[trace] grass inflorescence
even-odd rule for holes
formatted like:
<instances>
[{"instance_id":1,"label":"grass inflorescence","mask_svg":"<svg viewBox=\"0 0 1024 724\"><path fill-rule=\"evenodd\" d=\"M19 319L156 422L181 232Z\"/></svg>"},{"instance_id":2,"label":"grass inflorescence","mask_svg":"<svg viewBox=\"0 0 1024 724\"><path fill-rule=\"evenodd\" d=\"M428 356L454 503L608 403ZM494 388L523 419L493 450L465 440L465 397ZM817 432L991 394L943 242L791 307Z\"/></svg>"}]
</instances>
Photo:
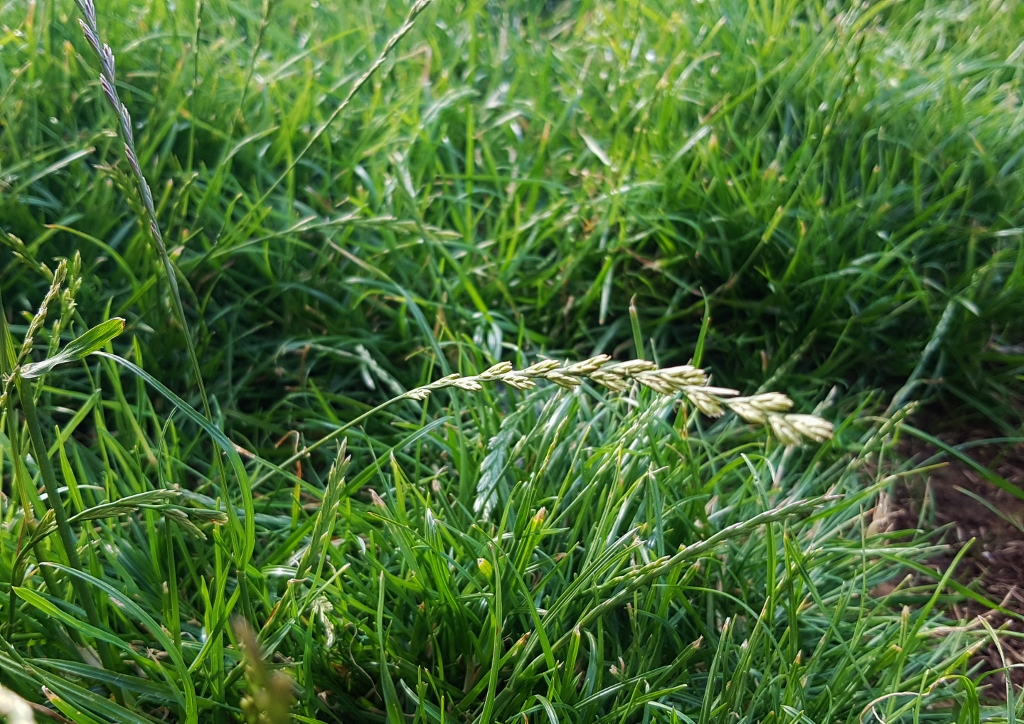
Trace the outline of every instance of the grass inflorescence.
<instances>
[{"instance_id":1,"label":"grass inflorescence","mask_svg":"<svg viewBox=\"0 0 1024 724\"><path fill-rule=\"evenodd\" d=\"M609 355L599 355L587 360L562 366L557 360L542 360L522 370L514 370L510 362L500 362L477 375L467 376L453 373L431 383L405 392L402 397L423 401L434 391L451 387L469 391L480 391L483 383L500 382L519 390L535 388L537 379L545 379L562 388L572 389L588 379L614 392L626 392L633 381L662 395L672 395L678 392L701 412L710 417L720 417L727 408L749 423L767 426L784 443L792 445L805 439L821 442L832 437L832 423L813 415L785 414L793 405L793 401L783 394L771 392L742 397L733 389L708 386L708 375L701 369L688 365L659 369L655 363L639 359L608 365Z\"/></svg>"},{"instance_id":2,"label":"grass inflorescence","mask_svg":"<svg viewBox=\"0 0 1024 724\"><path fill-rule=\"evenodd\" d=\"M877 533L871 522L876 496L909 472L893 453L909 403L939 393L996 418L1009 430L1019 388L1024 226L1022 6L1009 2L804 3L532 2L157 2L38 0L0 4L0 372L0 526L0 713L24 719L34 711L75 723L172 721L661 722L893 722L1013 720L1017 701L985 709L970 655L997 633L949 619L955 600L983 597L927 562L938 550L915 532Z\"/></svg>"}]
</instances>

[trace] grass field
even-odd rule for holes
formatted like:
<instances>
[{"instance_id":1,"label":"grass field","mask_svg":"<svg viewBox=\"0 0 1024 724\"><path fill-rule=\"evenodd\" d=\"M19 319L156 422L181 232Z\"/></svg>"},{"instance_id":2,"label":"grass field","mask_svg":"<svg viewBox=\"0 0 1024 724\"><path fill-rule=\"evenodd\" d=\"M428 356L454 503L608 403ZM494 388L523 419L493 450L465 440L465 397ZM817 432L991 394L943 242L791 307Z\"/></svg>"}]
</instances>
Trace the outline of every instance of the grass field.
<instances>
[{"instance_id":1,"label":"grass field","mask_svg":"<svg viewBox=\"0 0 1024 724\"><path fill-rule=\"evenodd\" d=\"M1024 2L551 1L299 1L103 2L94 17L98 40L113 48L105 67L78 24L88 1L0 1L0 290L3 304L2 541L0 548L0 683L36 706L36 717L89 722L239 721L496 722L1012 722L1023 712L1015 691L995 692L971 654L999 638L987 623L952 620L952 603L984 594L926 563L939 549L929 531L883 532L875 497L914 471L894 453L911 402L936 402L1015 437L1024 364ZM744 395L778 389L836 426L832 440L798 446L734 417L706 418L690 393L662 396L639 383L618 394L594 384L496 384L409 394L446 374L476 375L505 360L522 370L546 357L576 362L600 354L676 367L692 360Z\"/></svg>"}]
</instances>

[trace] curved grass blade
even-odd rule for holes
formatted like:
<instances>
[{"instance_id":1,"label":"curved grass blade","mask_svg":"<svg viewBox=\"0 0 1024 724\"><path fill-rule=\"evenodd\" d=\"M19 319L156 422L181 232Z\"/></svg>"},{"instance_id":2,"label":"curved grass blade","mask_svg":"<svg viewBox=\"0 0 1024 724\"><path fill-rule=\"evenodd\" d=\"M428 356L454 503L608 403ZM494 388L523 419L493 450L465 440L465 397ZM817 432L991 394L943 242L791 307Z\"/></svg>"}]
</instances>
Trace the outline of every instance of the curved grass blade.
<instances>
[{"instance_id":1,"label":"curved grass blade","mask_svg":"<svg viewBox=\"0 0 1024 724\"><path fill-rule=\"evenodd\" d=\"M171 639L165 632L163 627L130 598L109 584L86 573L58 564L48 563L48 565L97 588L114 600L123 613L145 627L160 644L170 658L184 690L185 720L188 724L198 724L198 704L195 689L188 669L180 652Z\"/></svg>"},{"instance_id":2,"label":"curved grass blade","mask_svg":"<svg viewBox=\"0 0 1024 724\"><path fill-rule=\"evenodd\" d=\"M63 611L42 595L30 589L20 587L15 590L19 597L49 618L63 622L67 626L95 639L104 641L132 655L137 654L126 642L113 633L90 625ZM187 721L196 722L188 713L198 711L194 691L189 695L191 680L186 677L186 692L182 691L172 677L168 675L167 680L176 701L186 712ZM138 620L148 626L152 623L151 631L160 627L139 608L139 613L146 618ZM46 564L67 571L75 570L54 564ZM93 578L83 573L83 578L87 580ZM182 663L182 668L178 673L186 672ZM168 638L164 646L171 644ZM169 655L173 647L167 647ZM174 649L174 655L181 656Z\"/></svg>"},{"instance_id":3,"label":"curved grass blade","mask_svg":"<svg viewBox=\"0 0 1024 724\"><path fill-rule=\"evenodd\" d=\"M255 525L252 489L248 474L234 443L211 421L192 407L151 375L136 365L116 355L104 352L96 352L100 356L109 359L138 376L151 386L191 420L209 434L225 454L238 481L242 500L244 533L240 541L237 536L238 522L237 515L225 488L224 497L230 524L229 528L237 565L243 569L251 559L255 548Z\"/></svg>"},{"instance_id":4,"label":"curved grass blade","mask_svg":"<svg viewBox=\"0 0 1024 724\"><path fill-rule=\"evenodd\" d=\"M123 331L126 321L122 318L113 318L93 327L85 333L68 344L61 352L41 362L24 365L20 373L23 378L29 379L42 376L59 365L79 360L101 349Z\"/></svg>"}]
</instances>

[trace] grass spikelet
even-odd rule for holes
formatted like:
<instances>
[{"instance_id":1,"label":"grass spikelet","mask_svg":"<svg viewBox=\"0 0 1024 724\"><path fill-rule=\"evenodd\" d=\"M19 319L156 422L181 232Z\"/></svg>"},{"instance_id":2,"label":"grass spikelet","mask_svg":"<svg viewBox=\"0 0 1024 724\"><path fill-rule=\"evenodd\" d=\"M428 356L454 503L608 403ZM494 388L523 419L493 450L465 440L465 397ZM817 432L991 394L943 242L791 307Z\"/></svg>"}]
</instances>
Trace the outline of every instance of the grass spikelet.
<instances>
[{"instance_id":1,"label":"grass spikelet","mask_svg":"<svg viewBox=\"0 0 1024 724\"><path fill-rule=\"evenodd\" d=\"M19 366L28 356L32 349L36 336L45 323L50 305L61 293L62 286L67 273L67 261L62 259L59 263L51 281L50 287L29 325L16 361Z\"/></svg>"}]
</instances>

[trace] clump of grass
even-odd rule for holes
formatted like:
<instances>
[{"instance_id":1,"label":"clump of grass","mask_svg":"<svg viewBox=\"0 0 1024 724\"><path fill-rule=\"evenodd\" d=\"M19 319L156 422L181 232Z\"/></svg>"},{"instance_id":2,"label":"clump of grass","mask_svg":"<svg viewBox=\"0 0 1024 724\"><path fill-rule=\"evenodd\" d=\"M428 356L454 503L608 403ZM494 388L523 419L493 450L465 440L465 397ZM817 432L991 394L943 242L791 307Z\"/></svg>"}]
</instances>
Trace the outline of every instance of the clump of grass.
<instances>
[{"instance_id":1,"label":"clump of grass","mask_svg":"<svg viewBox=\"0 0 1024 724\"><path fill-rule=\"evenodd\" d=\"M467 376L450 375L395 397L433 406L447 389L453 402L434 423L411 417L408 436L393 446L349 432L355 450L340 449L325 481L306 467L307 480L246 450L249 479L261 482L253 510L257 537L244 590L225 565L229 541L245 522L220 512L216 527L196 535L164 510L168 493L223 510L204 494L216 468L197 468L193 426L218 434L205 418L135 365L118 361L175 406L180 416L168 419L143 395L135 405L121 402L122 381L109 353L74 360L111 391L94 393L96 416L100 456L72 435L60 435L61 470L70 488L95 497L99 474L116 490L139 484L144 469L165 485L92 506L72 520L95 522L86 570L55 568L115 599L119 612L94 627L60 611L69 603L42 563L14 582L1 659L20 695L44 686L54 693L46 701L73 721L135 721L168 707L189 722L235 712L269 721L285 716L291 682L273 678L252 656L286 662L297 693L293 711L311 720L336 717L501 720L573 712L582 721L644 717L661 720L760 721L778 711L803 711L811 721L854 721L871 710L892 721L969 704L968 656L981 633L949 626L933 609L949 575L933 586L900 586L882 599L867 594L899 570L930 571L922 562L930 549L893 538L886 545L863 535L864 511L889 480L874 461L890 453L887 430L858 432L852 418L838 428L847 444L817 448L767 446L722 420L703 430L699 413L735 410L741 419L763 423L790 406L775 392L743 398L707 385L707 375L694 366L660 369L645 361L611 364L603 356L570 365L547 360L516 370L504 363ZM101 669L81 659L74 637L107 641L121 662ZM152 450L153 460L130 462L116 436L105 432L107 417L124 421L136 448ZM249 623L229 639L231 607L247 589ZM507 412L486 400L497 381L518 398ZM42 401L74 393L53 386L68 378L60 367ZM5 536L3 566L13 566L17 536ZM8 505L5 526L25 525L23 510ZM116 703L91 691L96 685L125 692ZM922 595L930 602L911 618L903 605ZM143 655L130 644L140 637L164 656ZM827 424L809 417L810 434L824 437ZM456 412L463 402L480 402L469 415ZM493 503L477 511L475 498L493 496ZM694 407L687 414L675 409L684 398Z\"/></svg>"},{"instance_id":2,"label":"clump of grass","mask_svg":"<svg viewBox=\"0 0 1024 724\"><path fill-rule=\"evenodd\" d=\"M639 14L608 3L528 7L389 5L363 22L349 5L279 0L259 15L114 0L106 46L92 2L80 0L88 45L101 63L100 90L115 110L116 145L91 94L67 95L90 77L61 3L0 9L19 31L0 36L18 62L0 67L3 181L0 240L20 261L0 268L4 333L3 470L15 494L0 499L0 672L10 689L73 722L225 721L242 716L312 720L814 722L1012 720L1015 710L981 712L969 661L982 633L944 619L939 607L954 595L976 595L923 563L935 550L905 534L872 535L865 522L876 494L905 471L892 457L893 421L876 428L855 414L795 415L784 388L811 400L835 381L883 381L866 364L912 379L896 398L901 404L981 332L1001 343L1019 323L1019 115L1008 101L1020 84L1012 22L985 22L968 35L926 3L858 8L736 7L714 0L687 9L648 3ZM701 368L619 360L636 294L634 345L669 361L706 348L750 394L712 385ZM64 290L43 261L68 246L82 247ZM990 21L1018 11L965 1L966 16ZM260 661L280 662L294 680L294 703ZM131 321L132 346L99 352L121 329L120 314ZM954 73L926 49L949 42L957 51ZM84 162L120 151L131 172ZM48 332L31 299L63 311ZM181 38L210 39L177 67ZM108 321L64 344L84 322L82 311ZM407 34L414 51L388 63L390 49ZM25 325L7 324L14 308L28 311ZM734 422L767 427L768 442ZM933 126L941 144L914 135ZM374 379L395 391L382 403ZM802 364L816 376L792 384Z\"/></svg>"},{"instance_id":3,"label":"clump of grass","mask_svg":"<svg viewBox=\"0 0 1024 724\"><path fill-rule=\"evenodd\" d=\"M969 627L938 639L929 630L950 631L930 605L908 620L901 605L919 594L936 599L943 587L898 588L884 599L866 595L900 568L923 572L929 549L892 540L886 547L864 541L860 520L872 497L889 482L871 462L889 453L885 431L858 433L854 419L839 428L849 443L815 451L754 441L723 420L702 431L698 414L679 416L677 402L689 398L695 412L736 411L740 419L762 423L791 406L775 392L743 398L707 384L707 375L694 367L659 369L643 360L614 365L598 356L572 365L545 360L517 371L505 363L468 376L449 375L396 397L433 405L442 390L484 403L467 417L445 415L388 448L355 435L355 467L342 449L327 480L303 479L248 452L249 479L263 480L254 510L258 544L248 567L251 624L258 634L236 633L244 650L291 663L301 717L416 715L439 723L450 712L483 721L512 721L550 711L578 712L582 721L642 716L731 722L736 711L757 722L776 711L803 710L812 721L853 721L873 707L895 722L918 707L959 707L973 695L966 668L975 635ZM99 473L121 490L150 469L165 486L93 506L72 519L98 525L79 534L99 542L74 578L115 599L123 612L89 628L60 610L64 589L47 583L43 563L13 584L3 662L20 694L42 685L55 692L47 701L75 722L80 713L126 721L167 707L188 721L240 710L247 717L283 716L287 699L264 669L233 656L224 621L241 592L221 550L244 522L221 513L216 525L197 536L162 509L176 484L194 504L219 506L203 495L215 468L198 469L189 426L218 432L182 400L139 369L119 362L175 405L180 421L161 415L152 401L119 402L120 376L105 353L71 360L106 378L112 405L95 407L97 431L111 415L125 422L138 450L152 450L153 462L128 462L115 435L100 434L102 457L89 454L89 443L61 434L60 470L84 499ZM72 640L100 633L131 669L82 663ZM489 386L501 382L520 399L508 413L485 401ZM113 702L89 691L96 684L145 695ZM143 656L127 644L139 636L166 651L165 657ZM315 506L297 509L289 477ZM473 511L476 494L494 498L483 511ZM9 505L5 525L26 524ZM824 436L826 424L813 417L812 434ZM5 566L18 553L7 536ZM73 392L53 387L41 400ZM51 386L68 376L54 367ZM184 472L203 476L198 484L186 482ZM487 429L503 432L486 446ZM913 689L910 699L887 695ZM633 404L615 403L627 391Z\"/></svg>"},{"instance_id":4,"label":"clump of grass","mask_svg":"<svg viewBox=\"0 0 1024 724\"><path fill-rule=\"evenodd\" d=\"M503 420L514 433L501 473L505 490L485 525L470 525L476 516L460 507L447 474L428 472L429 490L415 461L393 462L383 491L372 500L366 554L344 558L352 579L329 598L335 611L371 605L377 595L376 646L356 628L342 634L341 650L368 647L381 657L380 672L366 680L350 668L352 697L380 678L388 716L415 715L434 721L447 709L481 721L512 721L523 716L565 716L582 721L647 717L654 721L762 721L774 712L801 712L811 721L852 721L879 704L888 722L963 697L933 675L964 670L968 648L933 648L924 617L902 620L897 593L890 599L871 599L866 593L901 564L919 569L922 549L893 544L880 559L848 557L862 546L857 512L884 480L868 483L857 473L864 461L818 456L812 473L779 474L780 456L729 444L727 433L686 437L671 425L669 399L619 414L585 403L586 396L562 394L544 401L540 412ZM914 631L898 674L884 649L900 629ZM875 697L907 689L922 693L904 700ZM846 494L842 501L800 497L821 492ZM453 448L452 469L474 469L463 462ZM386 571L374 587L369 583L376 568ZM936 669L919 668L934 653Z\"/></svg>"}]
</instances>

